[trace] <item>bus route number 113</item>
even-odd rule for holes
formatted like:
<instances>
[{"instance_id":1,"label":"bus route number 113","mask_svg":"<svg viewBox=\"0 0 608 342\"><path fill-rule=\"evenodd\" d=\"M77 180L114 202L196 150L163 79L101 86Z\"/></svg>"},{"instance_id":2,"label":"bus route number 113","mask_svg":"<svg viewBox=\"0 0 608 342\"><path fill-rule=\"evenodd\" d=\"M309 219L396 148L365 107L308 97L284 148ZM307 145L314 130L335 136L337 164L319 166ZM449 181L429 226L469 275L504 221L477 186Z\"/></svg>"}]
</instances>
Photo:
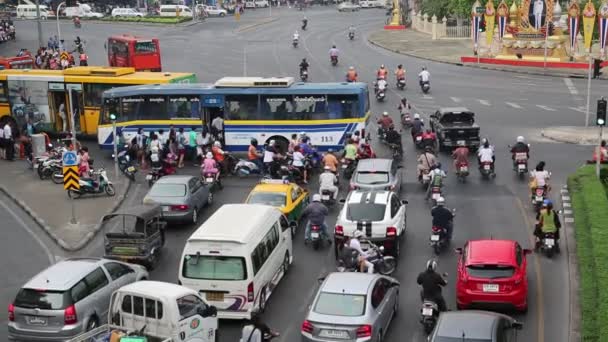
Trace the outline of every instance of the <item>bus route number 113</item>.
<instances>
[{"instance_id":1,"label":"bus route number 113","mask_svg":"<svg viewBox=\"0 0 608 342\"><path fill-rule=\"evenodd\" d=\"M324 143L333 142L333 136L322 136L321 138L321 142Z\"/></svg>"}]
</instances>

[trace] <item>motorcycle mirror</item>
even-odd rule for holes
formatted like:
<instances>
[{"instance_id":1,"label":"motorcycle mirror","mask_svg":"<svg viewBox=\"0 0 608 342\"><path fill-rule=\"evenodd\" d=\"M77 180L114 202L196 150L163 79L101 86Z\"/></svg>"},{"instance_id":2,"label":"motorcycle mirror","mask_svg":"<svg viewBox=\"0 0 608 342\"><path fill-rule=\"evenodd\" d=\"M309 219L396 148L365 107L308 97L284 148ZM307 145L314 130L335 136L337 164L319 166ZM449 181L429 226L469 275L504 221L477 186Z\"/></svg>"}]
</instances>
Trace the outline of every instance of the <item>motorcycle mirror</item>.
<instances>
[{"instance_id":1,"label":"motorcycle mirror","mask_svg":"<svg viewBox=\"0 0 608 342\"><path fill-rule=\"evenodd\" d=\"M345 203L345 199L343 198L338 201L343 204Z\"/></svg>"},{"instance_id":2,"label":"motorcycle mirror","mask_svg":"<svg viewBox=\"0 0 608 342\"><path fill-rule=\"evenodd\" d=\"M514 321L513 323L512 321L511 328L518 330L521 330L523 327L523 323L522 323L518 321Z\"/></svg>"},{"instance_id":3,"label":"motorcycle mirror","mask_svg":"<svg viewBox=\"0 0 608 342\"><path fill-rule=\"evenodd\" d=\"M463 253L463 249L461 248L456 248L454 249L455 253L460 254L461 254Z\"/></svg>"},{"instance_id":4,"label":"motorcycle mirror","mask_svg":"<svg viewBox=\"0 0 608 342\"><path fill-rule=\"evenodd\" d=\"M445 271L442 275L444 276L442 277L448 277L449 274L446 272Z\"/></svg>"},{"instance_id":5,"label":"motorcycle mirror","mask_svg":"<svg viewBox=\"0 0 608 342\"><path fill-rule=\"evenodd\" d=\"M403 165L398 165L397 167L398 169L402 169L403 167Z\"/></svg>"},{"instance_id":6,"label":"motorcycle mirror","mask_svg":"<svg viewBox=\"0 0 608 342\"><path fill-rule=\"evenodd\" d=\"M384 246L380 246L379 249L381 252L384 252Z\"/></svg>"},{"instance_id":7,"label":"motorcycle mirror","mask_svg":"<svg viewBox=\"0 0 608 342\"><path fill-rule=\"evenodd\" d=\"M409 201L407 200L402 200L401 203L405 205L409 204Z\"/></svg>"},{"instance_id":8,"label":"motorcycle mirror","mask_svg":"<svg viewBox=\"0 0 608 342\"><path fill-rule=\"evenodd\" d=\"M317 280L320 284L321 283L325 280L325 277L320 277L322 278L318 278Z\"/></svg>"}]
</instances>

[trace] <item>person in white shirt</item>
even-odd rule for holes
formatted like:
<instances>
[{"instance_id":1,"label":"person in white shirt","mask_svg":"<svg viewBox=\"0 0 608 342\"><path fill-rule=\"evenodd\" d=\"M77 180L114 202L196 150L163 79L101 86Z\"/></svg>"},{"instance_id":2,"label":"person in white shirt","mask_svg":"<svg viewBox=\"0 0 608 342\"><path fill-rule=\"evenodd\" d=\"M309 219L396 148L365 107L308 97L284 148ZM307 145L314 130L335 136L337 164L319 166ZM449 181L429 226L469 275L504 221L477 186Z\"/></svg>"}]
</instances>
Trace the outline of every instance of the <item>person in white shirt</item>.
<instances>
[{"instance_id":1,"label":"person in white shirt","mask_svg":"<svg viewBox=\"0 0 608 342\"><path fill-rule=\"evenodd\" d=\"M164 130L165 129L160 129L158 135L158 139L161 145L161 150L163 150L167 144L168 136L167 132L166 134Z\"/></svg>"},{"instance_id":2,"label":"person in white shirt","mask_svg":"<svg viewBox=\"0 0 608 342\"><path fill-rule=\"evenodd\" d=\"M2 129L0 129L0 157L1 159L5 159L5 149L6 143L4 137L4 130Z\"/></svg>"},{"instance_id":3,"label":"person in white shirt","mask_svg":"<svg viewBox=\"0 0 608 342\"><path fill-rule=\"evenodd\" d=\"M357 251L359 254L359 263L360 271L364 273L367 268L367 273L374 274L374 265L366 259L369 257L369 253L362 250L360 240L364 236L363 232L359 230L355 230L352 237L349 241L348 247L353 250Z\"/></svg>"},{"instance_id":4,"label":"person in white shirt","mask_svg":"<svg viewBox=\"0 0 608 342\"><path fill-rule=\"evenodd\" d=\"M430 74L426 67L422 67L422 71L419 74L420 85L421 85L427 82L430 82Z\"/></svg>"},{"instance_id":5,"label":"person in white shirt","mask_svg":"<svg viewBox=\"0 0 608 342\"><path fill-rule=\"evenodd\" d=\"M293 35L293 39L294 41L298 41L299 39L299 34L297 30L296 30Z\"/></svg>"},{"instance_id":6,"label":"person in white shirt","mask_svg":"<svg viewBox=\"0 0 608 342\"><path fill-rule=\"evenodd\" d=\"M376 92L380 91L384 91L385 90L387 86L387 82L386 80L382 78L383 79L379 79L376 84L377 91Z\"/></svg>"},{"instance_id":7,"label":"person in white shirt","mask_svg":"<svg viewBox=\"0 0 608 342\"><path fill-rule=\"evenodd\" d=\"M3 129L5 145L5 159L11 161L14 159L14 141L12 135L12 129L9 123L7 122L4 127Z\"/></svg>"},{"instance_id":8,"label":"person in white shirt","mask_svg":"<svg viewBox=\"0 0 608 342\"><path fill-rule=\"evenodd\" d=\"M533 195L534 195L535 188L540 187L544 187L547 193L550 189L549 181L551 173L545 169L545 161L539 162L534 171L530 173L530 177L534 179L530 187Z\"/></svg>"},{"instance_id":9,"label":"person in white shirt","mask_svg":"<svg viewBox=\"0 0 608 342\"><path fill-rule=\"evenodd\" d=\"M336 200L338 196L339 189L336 185L338 181L336 176L331 170L330 166L325 166L323 173L319 175L319 179L320 185L319 190L319 194L322 194L323 190L329 190L332 194L333 199Z\"/></svg>"},{"instance_id":10,"label":"person in white shirt","mask_svg":"<svg viewBox=\"0 0 608 342\"><path fill-rule=\"evenodd\" d=\"M60 118L61 118L62 122L62 131L65 132L67 131L67 118L66 116L65 105L63 101L59 106L58 110Z\"/></svg>"},{"instance_id":11,"label":"person in white shirt","mask_svg":"<svg viewBox=\"0 0 608 342\"><path fill-rule=\"evenodd\" d=\"M482 146L479 148L478 153L478 157L479 167L481 168L483 164L484 163L491 162L492 173L494 173L495 167L495 158L493 146L490 145L488 140L484 138L482 142Z\"/></svg>"},{"instance_id":12,"label":"person in white shirt","mask_svg":"<svg viewBox=\"0 0 608 342\"><path fill-rule=\"evenodd\" d=\"M221 139L224 129L224 119L220 116L219 115L213 119L211 125L212 130L212 134L215 136L216 140L223 140Z\"/></svg>"},{"instance_id":13,"label":"person in white shirt","mask_svg":"<svg viewBox=\"0 0 608 342\"><path fill-rule=\"evenodd\" d=\"M305 157L301 151L301 149L299 145L294 146L294 151L292 155L293 161L292 165L296 167L299 170L303 177L303 183L307 185L307 171L304 165Z\"/></svg>"}]
</instances>

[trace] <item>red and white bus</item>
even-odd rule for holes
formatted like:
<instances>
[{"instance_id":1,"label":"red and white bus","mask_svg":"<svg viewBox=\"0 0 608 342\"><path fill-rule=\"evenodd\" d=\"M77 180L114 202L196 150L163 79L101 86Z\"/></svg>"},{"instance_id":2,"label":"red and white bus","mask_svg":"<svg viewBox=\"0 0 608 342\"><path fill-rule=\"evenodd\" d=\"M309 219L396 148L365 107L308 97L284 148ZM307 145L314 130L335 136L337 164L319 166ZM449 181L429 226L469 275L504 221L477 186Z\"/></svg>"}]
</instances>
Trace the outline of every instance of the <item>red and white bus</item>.
<instances>
[{"instance_id":1,"label":"red and white bus","mask_svg":"<svg viewBox=\"0 0 608 342\"><path fill-rule=\"evenodd\" d=\"M137 71L162 71L159 40L156 38L149 39L130 35L120 35L108 38L107 47L109 65L113 67L133 67Z\"/></svg>"}]
</instances>

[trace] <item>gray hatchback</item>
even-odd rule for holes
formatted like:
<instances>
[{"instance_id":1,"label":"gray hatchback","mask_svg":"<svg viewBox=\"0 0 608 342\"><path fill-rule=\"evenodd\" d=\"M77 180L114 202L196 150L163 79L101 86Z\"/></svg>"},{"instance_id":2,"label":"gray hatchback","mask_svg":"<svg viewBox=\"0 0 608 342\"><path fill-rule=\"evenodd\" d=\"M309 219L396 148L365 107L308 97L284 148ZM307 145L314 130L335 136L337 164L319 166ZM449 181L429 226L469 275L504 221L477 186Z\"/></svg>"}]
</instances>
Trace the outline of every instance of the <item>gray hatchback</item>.
<instances>
[{"instance_id":1,"label":"gray hatchback","mask_svg":"<svg viewBox=\"0 0 608 342\"><path fill-rule=\"evenodd\" d=\"M59 262L51 266L29 280L18 292L15 299L9 306L8 339L22 341L67 341L81 333L95 328L101 323L106 322L111 295L116 290L125 285L148 278L148 273L144 267L100 258L71 258Z\"/></svg>"},{"instance_id":2,"label":"gray hatchback","mask_svg":"<svg viewBox=\"0 0 608 342\"><path fill-rule=\"evenodd\" d=\"M388 190L399 194L401 190L401 165L391 159L369 158L371 159L363 159L358 162L357 167L351 179L350 188L352 190Z\"/></svg>"},{"instance_id":3,"label":"gray hatchback","mask_svg":"<svg viewBox=\"0 0 608 342\"><path fill-rule=\"evenodd\" d=\"M516 342L516 330L523 328L521 323L506 315L493 312L469 310L442 312L433 332L429 337L429 342L446 342L469 341L498 342L503 341Z\"/></svg>"}]
</instances>

